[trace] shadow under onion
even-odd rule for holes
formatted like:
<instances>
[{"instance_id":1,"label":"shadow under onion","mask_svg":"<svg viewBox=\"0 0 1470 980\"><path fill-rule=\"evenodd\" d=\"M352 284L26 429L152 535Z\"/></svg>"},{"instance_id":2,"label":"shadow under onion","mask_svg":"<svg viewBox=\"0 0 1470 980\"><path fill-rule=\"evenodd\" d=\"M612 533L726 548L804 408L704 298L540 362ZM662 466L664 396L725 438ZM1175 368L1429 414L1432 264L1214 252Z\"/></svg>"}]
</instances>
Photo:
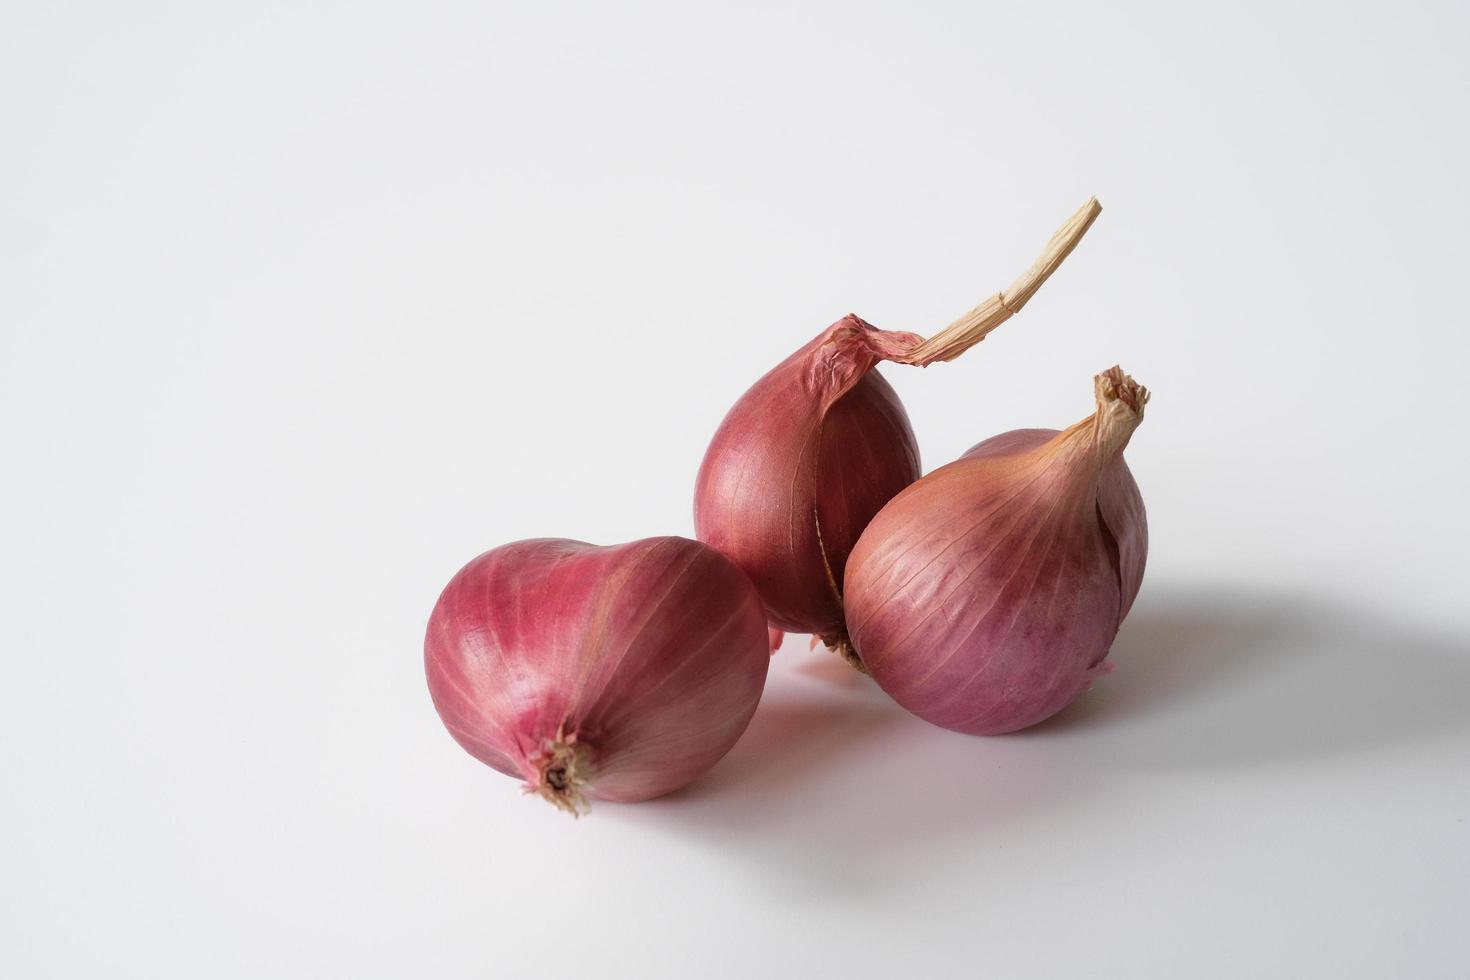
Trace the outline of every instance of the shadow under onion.
<instances>
[{"instance_id":1,"label":"shadow under onion","mask_svg":"<svg viewBox=\"0 0 1470 980\"><path fill-rule=\"evenodd\" d=\"M1470 642L1459 636L1310 599L1240 590L1146 588L1112 650L1118 668L1063 713L1031 729L1000 737L965 736L929 726L890 702L871 682L795 638L777 655L765 699L743 740L707 776L678 793L637 807L618 808L619 815L739 856L759 879L784 896L828 896L871 888L920 887L927 874L943 872L950 842L1087 811L1126 778L1171 779L1225 771L1268 769L1427 742L1470 727Z\"/></svg>"}]
</instances>

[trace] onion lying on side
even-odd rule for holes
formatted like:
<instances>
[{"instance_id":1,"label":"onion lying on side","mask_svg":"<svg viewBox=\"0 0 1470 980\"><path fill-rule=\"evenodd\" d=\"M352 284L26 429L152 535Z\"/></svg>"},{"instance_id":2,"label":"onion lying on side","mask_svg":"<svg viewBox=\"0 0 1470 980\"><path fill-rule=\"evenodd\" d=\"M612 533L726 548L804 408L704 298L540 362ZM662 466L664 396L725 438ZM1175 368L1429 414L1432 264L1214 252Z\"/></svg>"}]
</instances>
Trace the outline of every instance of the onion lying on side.
<instances>
[{"instance_id":1,"label":"onion lying on side","mask_svg":"<svg viewBox=\"0 0 1470 980\"><path fill-rule=\"evenodd\" d=\"M639 801L674 791L708 770L735 744L753 714L765 683L772 641L758 595L742 571L708 546L679 537L656 537L605 548L559 538L527 540L496 548L471 561L448 583L431 616L425 641L425 667L433 702L450 733L471 755L502 773L522 779L527 790L574 814L586 811L589 800Z\"/></svg>"}]
</instances>

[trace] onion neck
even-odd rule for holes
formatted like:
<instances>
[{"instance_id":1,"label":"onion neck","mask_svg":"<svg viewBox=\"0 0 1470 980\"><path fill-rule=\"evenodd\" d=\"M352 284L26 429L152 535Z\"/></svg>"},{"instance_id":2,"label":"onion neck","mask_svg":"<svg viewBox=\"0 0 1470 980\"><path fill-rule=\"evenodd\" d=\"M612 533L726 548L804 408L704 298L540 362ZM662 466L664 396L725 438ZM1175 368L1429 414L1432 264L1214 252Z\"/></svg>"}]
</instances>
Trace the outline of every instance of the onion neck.
<instances>
[{"instance_id":1,"label":"onion neck","mask_svg":"<svg viewBox=\"0 0 1470 980\"><path fill-rule=\"evenodd\" d=\"M1094 486L1104 468L1121 455L1142 419L1150 393L1116 366L1093 377L1097 408L1094 414L1063 431L1036 452L1035 459L1042 465L1062 465L1070 470L1087 476L1087 482Z\"/></svg>"},{"instance_id":2,"label":"onion neck","mask_svg":"<svg viewBox=\"0 0 1470 980\"><path fill-rule=\"evenodd\" d=\"M1095 376L1094 385L1097 409L1093 419L1093 442L1100 468L1119 456L1126 447L1133 433L1143 420L1144 410L1150 396L1149 391L1116 366Z\"/></svg>"}]
</instances>

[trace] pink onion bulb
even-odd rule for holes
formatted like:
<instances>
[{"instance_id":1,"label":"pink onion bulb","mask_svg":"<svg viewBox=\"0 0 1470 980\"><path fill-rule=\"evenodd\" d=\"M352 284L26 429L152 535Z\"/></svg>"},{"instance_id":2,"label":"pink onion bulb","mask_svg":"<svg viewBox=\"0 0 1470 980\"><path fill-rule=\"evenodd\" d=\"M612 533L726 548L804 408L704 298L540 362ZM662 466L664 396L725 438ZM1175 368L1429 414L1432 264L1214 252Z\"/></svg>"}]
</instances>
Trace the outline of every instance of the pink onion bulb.
<instances>
[{"instance_id":1,"label":"pink onion bulb","mask_svg":"<svg viewBox=\"0 0 1470 980\"><path fill-rule=\"evenodd\" d=\"M1021 429L982 442L958 460L927 475L894 498L868 526L849 560L845 599L851 640L870 674L900 705L935 725L970 734L999 734L1031 726L1065 707L1100 674L1114 638L1140 587L1148 547L1143 500L1121 454L1143 415L1149 392L1115 367L1095 378L1097 413L1066 430Z\"/></svg>"},{"instance_id":2,"label":"pink onion bulb","mask_svg":"<svg viewBox=\"0 0 1470 980\"><path fill-rule=\"evenodd\" d=\"M897 394L874 369L881 360L920 366L957 357L1022 308L1080 240L1102 208L1091 198L1052 238L1040 259L1009 288L989 299L929 340L912 333L881 331L852 314L836 322L756 382L730 410L710 443L697 478L694 515L697 536L735 561L756 584L772 626L785 631L814 634L852 660L844 628L843 596L848 557L870 520L894 495L920 477L919 451L909 421Z\"/></svg>"},{"instance_id":3,"label":"pink onion bulb","mask_svg":"<svg viewBox=\"0 0 1470 980\"><path fill-rule=\"evenodd\" d=\"M535 539L508 544L480 555L457 573L442 593L428 622L424 663L434 704L450 733L471 755L500 772L524 780L525 789L574 814L585 811L590 799L628 802L648 799L679 789L712 767L734 744L749 723L765 683L771 643L759 597L741 570L711 548L682 537L656 537L604 548L562 539Z\"/></svg>"}]
</instances>

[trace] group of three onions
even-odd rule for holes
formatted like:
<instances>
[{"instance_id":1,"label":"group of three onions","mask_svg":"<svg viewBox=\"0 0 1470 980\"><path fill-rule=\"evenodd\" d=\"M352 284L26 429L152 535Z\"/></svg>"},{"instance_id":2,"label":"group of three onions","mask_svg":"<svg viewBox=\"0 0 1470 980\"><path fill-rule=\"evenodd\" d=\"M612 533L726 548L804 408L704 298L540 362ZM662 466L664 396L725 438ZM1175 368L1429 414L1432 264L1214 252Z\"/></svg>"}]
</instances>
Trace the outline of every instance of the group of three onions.
<instances>
[{"instance_id":1,"label":"group of three onions","mask_svg":"<svg viewBox=\"0 0 1470 980\"><path fill-rule=\"evenodd\" d=\"M811 633L867 673L904 708L939 726L976 735L1009 732L1034 724L1068 705L1106 666L1105 657L1141 583L1148 541L1143 502L1121 453L1142 417L1149 393L1116 367L1094 377L1096 411L1066 430L1022 429L995 436L921 479L917 444L898 395L874 369L880 360L920 366L957 357L1023 306L1083 236L1101 209L1093 198L1058 231L1036 263L1016 282L931 338L880 330L849 314L758 380L728 413L709 446L695 486L696 541L664 536L604 548L558 538L520 541L481 554L453 576L431 615L424 648L433 703L451 734L473 756L571 813L582 812L590 799L636 802L676 790L709 769L740 737L756 708L780 631Z\"/></svg>"}]
</instances>

